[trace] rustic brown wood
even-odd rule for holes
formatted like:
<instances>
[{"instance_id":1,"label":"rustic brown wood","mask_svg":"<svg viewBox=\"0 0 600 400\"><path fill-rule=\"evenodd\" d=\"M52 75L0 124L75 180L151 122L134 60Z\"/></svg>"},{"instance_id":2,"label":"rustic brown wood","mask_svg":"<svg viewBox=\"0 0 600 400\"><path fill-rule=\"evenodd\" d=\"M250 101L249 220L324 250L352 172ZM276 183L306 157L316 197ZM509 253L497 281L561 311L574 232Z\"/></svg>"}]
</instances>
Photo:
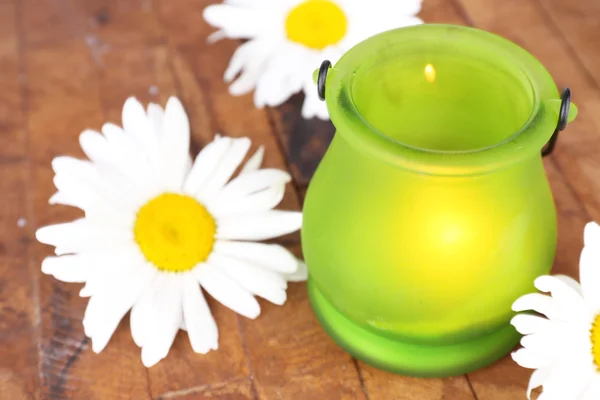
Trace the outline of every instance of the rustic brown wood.
<instances>
[{"instance_id":1,"label":"rustic brown wood","mask_svg":"<svg viewBox=\"0 0 600 400\"><path fill-rule=\"evenodd\" d=\"M221 77L237 43L228 40L210 46L205 39L212 30L202 20L203 7L218 0L0 0L0 193L0 385L0 399L304 399L499 400L523 398L530 371L520 368L508 357L490 367L462 377L447 379L415 379L389 374L353 360L327 337L310 311L304 284L290 284L286 306L280 307L261 301L262 314L252 322L209 300L220 330L220 349L205 356L194 354L185 333L179 333L168 357L150 370L141 365L140 352L131 339L127 318L122 322L107 348L99 355L94 354L80 324L87 300L78 297L80 285L62 283L39 272L40 262L52 249L34 242L33 233L37 227L79 217L77 210L46 204L54 190L50 160L58 154L82 155L76 138L84 128L98 129L106 121L120 123L121 106L128 96L164 104L170 95L180 96L190 116L194 152L211 140L215 132L233 136L249 136L255 145L266 146L266 166L289 169L295 180L288 188L282 208L299 210L306 187L334 132L330 122L303 120L299 114L303 98L297 95L278 109L255 110L251 96L231 97ZM548 67L560 86L570 85L581 115L560 138L555 155L544 161L559 213L559 241L554 271L576 277L584 223L600 216L599 112L600 100L598 65L600 46L596 41L599 11L597 1L540 0L425 0L421 17L427 22L467 24L496 32L526 47ZM300 255L299 235L289 235L280 241ZM20 218L27 224L19 228Z\"/></svg>"},{"instance_id":2,"label":"rustic brown wood","mask_svg":"<svg viewBox=\"0 0 600 400\"><path fill-rule=\"evenodd\" d=\"M408 377L398 377L397 375L381 371L360 361L358 364L369 395L369 399L374 400L384 400L388 399L403 400L433 399L438 400L474 400L474 395L467 381L464 376L442 379L424 379Z\"/></svg>"},{"instance_id":3,"label":"rustic brown wood","mask_svg":"<svg viewBox=\"0 0 600 400\"><path fill-rule=\"evenodd\" d=\"M538 0L509 0L501 2L489 2L485 0L460 0L466 11L477 27L497 33L514 41L528 50L544 64L553 76L559 87L569 86L573 91L573 100L579 107L580 115L560 137L556 152L553 156L559 168L565 175L580 199L584 200L583 205L592 217L600 219L600 184L595 174L599 168L596 155L600 150L598 135L600 131L600 115L597 111L600 104L600 92L592 79L573 55L573 50L561 35ZM596 52L600 51L600 45L596 45ZM572 2L563 1L564 5Z\"/></svg>"},{"instance_id":4,"label":"rustic brown wood","mask_svg":"<svg viewBox=\"0 0 600 400\"><path fill-rule=\"evenodd\" d=\"M39 45L43 46L50 43L59 43L68 39L84 40L91 44L103 45L109 43L129 43L140 42L149 43L160 40L162 36L154 14L151 0L130 0L126 1L110 0L55 0L51 1L29 0L22 0L22 15L24 24L27 28L24 32L24 39L28 45Z\"/></svg>"},{"instance_id":5,"label":"rustic brown wood","mask_svg":"<svg viewBox=\"0 0 600 400\"><path fill-rule=\"evenodd\" d=\"M598 50L599 45L597 40L600 29L600 3L593 0L576 1L570 2L562 0L539 0L543 7L550 17L553 23L554 28L562 34L573 50L568 56L574 57L581 61L585 67L586 73L592 76L596 83L595 88L600 87L600 71L597 69L600 64L600 54Z\"/></svg>"},{"instance_id":6,"label":"rustic brown wood","mask_svg":"<svg viewBox=\"0 0 600 400\"><path fill-rule=\"evenodd\" d=\"M251 381L246 379L218 384L195 387L175 392L171 392L158 398L158 400L166 400L170 399L185 400L253 400L255 397Z\"/></svg>"},{"instance_id":7,"label":"rustic brown wood","mask_svg":"<svg viewBox=\"0 0 600 400\"><path fill-rule=\"evenodd\" d=\"M27 185L28 164L25 155L26 134L24 113L25 101L20 77L22 62L20 51L16 18L18 10L16 1L0 2L0 99L0 192L2 196L0 203L0 399L39 399L40 384L38 370L38 353L37 349L39 304L35 277L30 273L30 268L37 268L29 263L31 251L30 230L31 230L27 202L28 198Z\"/></svg>"}]
</instances>

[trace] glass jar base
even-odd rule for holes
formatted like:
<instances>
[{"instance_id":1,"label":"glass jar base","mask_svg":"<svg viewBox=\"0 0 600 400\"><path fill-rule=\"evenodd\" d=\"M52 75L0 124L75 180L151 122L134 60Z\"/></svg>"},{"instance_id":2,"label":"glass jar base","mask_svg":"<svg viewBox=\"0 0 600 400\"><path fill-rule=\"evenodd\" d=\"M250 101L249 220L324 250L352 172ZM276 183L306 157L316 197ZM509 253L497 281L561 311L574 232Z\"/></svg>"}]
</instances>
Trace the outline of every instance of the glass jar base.
<instances>
[{"instance_id":1,"label":"glass jar base","mask_svg":"<svg viewBox=\"0 0 600 400\"><path fill-rule=\"evenodd\" d=\"M461 375L482 368L491 364L508 354L519 341L520 336L510 324L491 334L474 340L458 344L441 346L404 343L382 336L357 325L338 312L311 282L309 278L308 286L309 296L312 307L319 321L325 330L335 342L356 358L366 363L387 371L403 375L421 377L447 377Z\"/></svg>"}]
</instances>

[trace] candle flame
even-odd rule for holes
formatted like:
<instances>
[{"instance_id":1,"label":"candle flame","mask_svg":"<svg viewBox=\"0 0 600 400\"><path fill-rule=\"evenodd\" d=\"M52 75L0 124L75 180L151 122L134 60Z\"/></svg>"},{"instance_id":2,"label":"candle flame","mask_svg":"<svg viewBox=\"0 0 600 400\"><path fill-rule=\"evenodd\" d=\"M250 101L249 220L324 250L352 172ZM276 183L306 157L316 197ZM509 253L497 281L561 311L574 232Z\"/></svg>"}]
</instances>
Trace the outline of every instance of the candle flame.
<instances>
[{"instance_id":1,"label":"candle flame","mask_svg":"<svg viewBox=\"0 0 600 400\"><path fill-rule=\"evenodd\" d=\"M436 71L432 64L427 64L424 71L425 77L428 82L432 83L435 81L436 77Z\"/></svg>"}]
</instances>

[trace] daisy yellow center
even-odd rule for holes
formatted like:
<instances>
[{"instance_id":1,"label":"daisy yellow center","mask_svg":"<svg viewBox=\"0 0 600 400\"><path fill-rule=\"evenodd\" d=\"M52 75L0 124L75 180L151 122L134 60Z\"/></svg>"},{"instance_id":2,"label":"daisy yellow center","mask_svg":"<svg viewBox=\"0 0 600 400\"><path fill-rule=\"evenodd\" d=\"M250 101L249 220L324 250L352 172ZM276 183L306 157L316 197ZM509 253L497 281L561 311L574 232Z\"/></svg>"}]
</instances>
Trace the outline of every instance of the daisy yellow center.
<instances>
[{"instance_id":1,"label":"daisy yellow center","mask_svg":"<svg viewBox=\"0 0 600 400\"><path fill-rule=\"evenodd\" d=\"M592 352L595 364L600 372L600 313L595 319L590 333L592 345Z\"/></svg>"},{"instance_id":2,"label":"daisy yellow center","mask_svg":"<svg viewBox=\"0 0 600 400\"><path fill-rule=\"evenodd\" d=\"M290 41L299 43L307 47L320 50L337 43L346 35L348 22L345 14L341 8L333 2L329 0L306 0L291 10L287 17L285 25L287 37Z\"/></svg>"},{"instance_id":3,"label":"daisy yellow center","mask_svg":"<svg viewBox=\"0 0 600 400\"><path fill-rule=\"evenodd\" d=\"M216 228L215 221L203 205L191 197L172 193L164 193L146 203L138 212L134 227L134 236L136 241L147 260L160 270L172 272L181 272L192 269L195 265L206 260L212 250Z\"/></svg>"}]
</instances>

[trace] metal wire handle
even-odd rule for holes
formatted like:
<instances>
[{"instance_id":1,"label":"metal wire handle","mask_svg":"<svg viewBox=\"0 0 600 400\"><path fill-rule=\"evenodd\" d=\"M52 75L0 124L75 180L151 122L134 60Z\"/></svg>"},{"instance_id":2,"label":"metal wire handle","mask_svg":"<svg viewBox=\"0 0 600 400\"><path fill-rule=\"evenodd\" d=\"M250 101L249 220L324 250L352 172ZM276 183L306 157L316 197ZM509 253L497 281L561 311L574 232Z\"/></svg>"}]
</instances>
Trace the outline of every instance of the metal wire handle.
<instances>
[{"instance_id":1,"label":"metal wire handle","mask_svg":"<svg viewBox=\"0 0 600 400\"><path fill-rule=\"evenodd\" d=\"M328 60L324 60L326 61L323 61L320 67L317 82L318 96L321 101L325 101L325 89L326 79L328 71L331 66L331 62Z\"/></svg>"},{"instance_id":2,"label":"metal wire handle","mask_svg":"<svg viewBox=\"0 0 600 400\"><path fill-rule=\"evenodd\" d=\"M559 112L559 119L555 131L546 146L542 150L542 156L545 157L551 154L555 147L558 138L559 132L564 130L568 122L568 118L570 110L571 98L571 92L569 88L564 88L561 95L561 104Z\"/></svg>"}]
</instances>

